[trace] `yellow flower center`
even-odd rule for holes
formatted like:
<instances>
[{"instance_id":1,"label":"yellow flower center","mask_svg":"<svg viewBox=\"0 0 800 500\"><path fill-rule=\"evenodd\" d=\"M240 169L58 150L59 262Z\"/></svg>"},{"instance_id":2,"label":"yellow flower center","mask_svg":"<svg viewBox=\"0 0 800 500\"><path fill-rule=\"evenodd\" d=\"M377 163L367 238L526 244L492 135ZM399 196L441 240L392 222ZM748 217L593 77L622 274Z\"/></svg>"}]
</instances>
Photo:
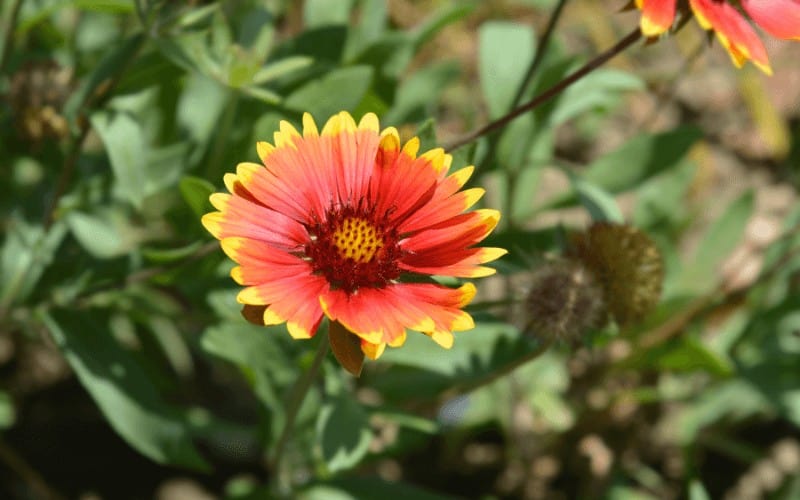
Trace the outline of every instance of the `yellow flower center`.
<instances>
[{"instance_id":1,"label":"yellow flower center","mask_svg":"<svg viewBox=\"0 0 800 500\"><path fill-rule=\"evenodd\" d=\"M334 230L332 240L339 254L342 258L351 259L358 263L365 263L370 262L378 251L383 245L383 236L370 222L363 218L359 217L347 217L341 221L340 225Z\"/></svg>"}]
</instances>

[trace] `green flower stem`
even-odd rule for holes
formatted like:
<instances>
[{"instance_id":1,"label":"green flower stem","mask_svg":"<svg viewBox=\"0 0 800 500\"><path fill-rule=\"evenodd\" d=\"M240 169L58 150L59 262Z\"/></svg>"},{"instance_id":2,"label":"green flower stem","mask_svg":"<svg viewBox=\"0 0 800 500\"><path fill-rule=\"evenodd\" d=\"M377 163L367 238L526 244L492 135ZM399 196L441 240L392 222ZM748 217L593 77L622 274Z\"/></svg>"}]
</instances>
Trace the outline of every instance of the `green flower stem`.
<instances>
[{"instance_id":1,"label":"green flower stem","mask_svg":"<svg viewBox=\"0 0 800 500\"><path fill-rule=\"evenodd\" d=\"M292 433L301 406L328 353L329 347L328 334L326 330L319 333L320 339L320 343L310 367L297 381L291 391L286 410L286 420L280 436L276 445L272 459L269 462L271 470L280 477L280 465L286 445Z\"/></svg>"},{"instance_id":2,"label":"green flower stem","mask_svg":"<svg viewBox=\"0 0 800 500\"><path fill-rule=\"evenodd\" d=\"M516 118L534 109L560 93L577 81L599 67L619 53L643 37L638 27L613 46L590 61L578 70L539 95L500 118L486 125L455 140L444 148L448 151L452 151L473 141L484 135L488 134L503 127Z\"/></svg>"}]
</instances>

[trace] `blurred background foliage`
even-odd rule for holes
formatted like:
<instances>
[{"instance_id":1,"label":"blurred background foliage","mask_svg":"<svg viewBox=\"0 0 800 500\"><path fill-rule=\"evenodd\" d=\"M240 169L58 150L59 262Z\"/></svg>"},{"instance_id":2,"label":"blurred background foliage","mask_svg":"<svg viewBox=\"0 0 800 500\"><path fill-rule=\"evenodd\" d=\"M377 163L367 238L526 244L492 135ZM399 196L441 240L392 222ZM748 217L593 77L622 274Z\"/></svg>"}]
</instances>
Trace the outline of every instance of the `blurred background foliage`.
<instances>
[{"instance_id":1,"label":"blurred background foliage","mask_svg":"<svg viewBox=\"0 0 800 500\"><path fill-rule=\"evenodd\" d=\"M508 248L497 277L479 283L480 294L470 309L478 325L445 351L419 335L368 366L356 380L329 359L305 402L280 467L267 461L286 420L285 404L295 380L310 365L317 340L293 342L283 326L264 328L245 323L238 311L229 263L199 223L209 194L221 188L222 175L241 161L256 160L254 141L269 140L281 119L297 122L305 110L321 122L336 111L374 112L408 138L419 134L424 149L447 143L548 88L637 25L635 14L615 14L624 2L571 0L541 55L542 33L559 2L552 0L426 1L328 0L285 1L5 0L2 4L0 149L0 497L7 498L351 498L787 498L800 498L800 210L796 202L800 140L799 47L771 45L775 78L732 69L718 46L707 49L699 30L684 29L673 39L634 48L500 131L454 151L455 165L476 164L472 183L488 189L484 203L505 213L489 244ZM664 282L657 304L632 322L621 319L553 344L530 327L538 273L568 253L572 235L594 222L631 223L659 248Z\"/></svg>"}]
</instances>

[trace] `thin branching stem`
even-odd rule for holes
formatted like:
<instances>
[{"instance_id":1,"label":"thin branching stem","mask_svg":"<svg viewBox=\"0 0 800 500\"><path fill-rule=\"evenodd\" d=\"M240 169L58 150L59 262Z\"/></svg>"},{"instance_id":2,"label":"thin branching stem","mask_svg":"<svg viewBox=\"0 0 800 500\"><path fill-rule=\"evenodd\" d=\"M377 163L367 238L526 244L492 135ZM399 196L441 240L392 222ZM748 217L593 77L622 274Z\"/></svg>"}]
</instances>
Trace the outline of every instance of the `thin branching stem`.
<instances>
[{"instance_id":1,"label":"thin branching stem","mask_svg":"<svg viewBox=\"0 0 800 500\"><path fill-rule=\"evenodd\" d=\"M485 135L493 132L503 127L516 118L538 107L563 91L574 83L601 66L609 60L639 40L642 36L638 27L612 47L590 61L578 70L539 95L500 118L488 124L453 141L444 148L449 151L453 151Z\"/></svg>"},{"instance_id":2,"label":"thin branching stem","mask_svg":"<svg viewBox=\"0 0 800 500\"><path fill-rule=\"evenodd\" d=\"M560 0L554 9L548 21L548 23L537 46L535 54L522 80L512 101L511 108L516 108L520 103L528 86L535 75L547 52L552 36L555 31L555 27L560 19L568 0Z\"/></svg>"}]
</instances>

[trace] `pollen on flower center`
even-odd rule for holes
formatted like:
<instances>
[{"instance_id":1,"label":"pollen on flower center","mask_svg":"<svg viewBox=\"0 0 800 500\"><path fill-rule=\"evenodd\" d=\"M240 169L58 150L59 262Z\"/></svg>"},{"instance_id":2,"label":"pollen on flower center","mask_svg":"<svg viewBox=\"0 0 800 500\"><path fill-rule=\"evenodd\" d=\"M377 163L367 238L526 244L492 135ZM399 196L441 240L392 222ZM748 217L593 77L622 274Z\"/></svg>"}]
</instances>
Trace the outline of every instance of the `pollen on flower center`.
<instances>
[{"instance_id":1,"label":"pollen on flower center","mask_svg":"<svg viewBox=\"0 0 800 500\"><path fill-rule=\"evenodd\" d=\"M341 289L349 293L355 293L360 287L382 288L400 276L398 264L401 254L396 231L387 225L385 220L375 215L371 210L361 207L344 206L329 210L324 220L316 223L308 229L312 237L305 249L305 254L309 259L315 274L324 276L333 288Z\"/></svg>"},{"instance_id":2,"label":"pollen on flower center","mask_svg":"<svg viewBox=\"0 0 800 500\"><path fill-rule=\"evenodd\" d=\"M383 247L382 234L368 221L363 218L357 217L348 217L341 221L339 226L334 230L332 238L334 244L338 250L341 257L347 259L351 259L358 263L366 263L372 260L379 249Z\"/></svg>"}]
</instances>

